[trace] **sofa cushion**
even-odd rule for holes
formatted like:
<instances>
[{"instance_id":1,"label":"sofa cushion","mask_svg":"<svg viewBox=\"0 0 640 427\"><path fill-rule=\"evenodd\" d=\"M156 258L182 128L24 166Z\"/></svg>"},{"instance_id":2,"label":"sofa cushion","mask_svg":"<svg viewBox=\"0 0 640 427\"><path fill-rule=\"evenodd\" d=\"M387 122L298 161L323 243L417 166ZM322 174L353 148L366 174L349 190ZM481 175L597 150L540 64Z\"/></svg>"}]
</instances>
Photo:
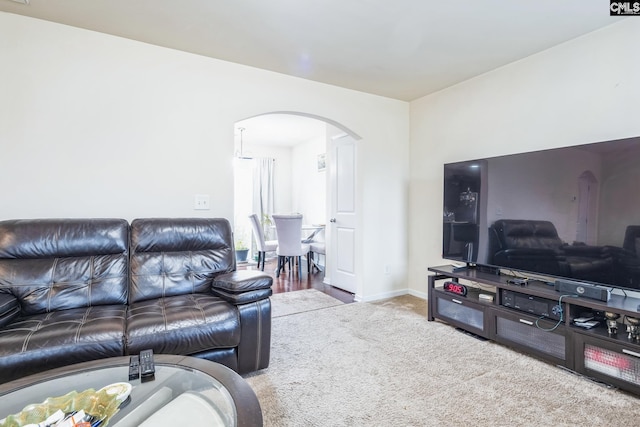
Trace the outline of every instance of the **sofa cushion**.
<instances>
[{"instance_id":1,"label":"sofa cushion","mask_svg":"<svg viewBox=\"0 0 640 427\"><path fill-rule=\"evenodd\" d=\"M0 383L43 370L43 363L48 369L91 360L124 355L126 316L126 305L106 305L57 311L22 317L0 330Z\"/></svg>"},{"instance_id":2,"label":"sofa cushion","mask_svg":"<svg viewBox=\"0 0 640 427\"><path fill-rule=\"evenodd\" d=\"M128 282L128 223L123 219L34 219L30 220L12 220L0 222L0 292L9 293L19 300L22 316L46 312L99 305L125 304L127 300Z\"/></svg>"},{"instance_id":3,"label":"sofa cushion","mask_svg":"<svg viewBox=\"0 0 640 427\"><path fill-rule=\"evenodd\" d=\"M124 304L127 300L127 261L124 255L98 255L89 257L17 260L0 260L0 287L3 291L7 290L20 301L22 315L27 315L97 305Z\"/></svg>"},{"instance_id":4,"label":"sofa cushion","mask_svg":"<svg viewBox=\"0 0 640 427\"><path fill-rule=\"evenodd\" d=\"M239 314L235 307L216 296L204 294L187 294L137 302L130 305L127 317L127 348L129 354L136 354L145 349L153 349L156 353L179 354L192 354L212 349L236 347L239 343L241 334Z\"/></svg>"},{"instance_id":5,"label":"sofa cushion","mask_svg":"<svg viewBox=\"0 0 640 427\"><path fill-rule=\"evenodd\" d=\"M235 258L232 244L233 240L230 223L225 219L195 218L178 219L150 218L133 220L131 224L131 283L129 297L130 303L153 299L192 293L209 293L213 277L218 274L233 271L235 267Z\"/></svg>"},{"instance_id":6,"label":"sofa cushion","mask_svg":"<svg viewBox=\"0 0 640 427\"><path fill-rule=\"evenodd\" d=\"M97 254L120 254L127 251L128 243L128 222L123 219L20 219L0 221L0 258L33 259L42 258L91 256Z\"/></svg>"},{"instance_id":7,"label":"sofa cushion","mask_svg":"<svg viewBox=\"0 0 640 427\"><path fill-rule=\"evenodd\" d=\"M0 328L8 324L20 315L20 307L17 299L12 295L5 293L0 293Z\"/></svg>"},{"instance_id":8,"label":"sofa cushion","mask_svg":"<svg viewBox=\"0 0 640 427\"><path fill-rule=\"evenodd\" d=\"M501 241L501 249L511 249L518 248L522 249L529 248L558 250L564 245L563 241L559 238L555 227L550 221L526 220L497 220L493 226L497 231L497 235Z\"/></svg>"}]
</instances>

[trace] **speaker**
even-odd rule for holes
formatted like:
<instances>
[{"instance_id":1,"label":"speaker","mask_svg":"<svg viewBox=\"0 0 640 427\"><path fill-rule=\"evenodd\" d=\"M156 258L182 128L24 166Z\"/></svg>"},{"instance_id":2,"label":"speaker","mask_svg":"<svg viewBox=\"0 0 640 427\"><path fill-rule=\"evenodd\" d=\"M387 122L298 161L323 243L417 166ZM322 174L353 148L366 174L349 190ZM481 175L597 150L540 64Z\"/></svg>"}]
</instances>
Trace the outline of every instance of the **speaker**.
<instances>
[{"instance_id":1,"label":"speaker","mask_svg":"<svg viewBox=\"0 0 640 427\"><path fill-rule=\"evenodd\" d=\"M562 280L556 280L555 285L555 290L562 293L575 295L598 300L605 302L609 300L611 295L610 290L602 287L586 283L561 279Z\"/></svg>"}]
</instances>

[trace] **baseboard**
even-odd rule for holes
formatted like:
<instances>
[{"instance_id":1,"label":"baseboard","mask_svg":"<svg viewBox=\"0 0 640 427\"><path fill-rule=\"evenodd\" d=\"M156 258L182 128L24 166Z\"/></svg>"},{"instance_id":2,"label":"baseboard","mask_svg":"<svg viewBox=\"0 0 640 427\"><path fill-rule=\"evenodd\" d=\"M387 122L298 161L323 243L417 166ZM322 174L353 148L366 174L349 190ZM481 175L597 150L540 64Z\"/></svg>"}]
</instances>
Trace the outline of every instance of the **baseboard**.
<instances>
[{"instance_id":1,"label":"baseboard","mask_svg":"<svg viewBox=\"0 0 640 427\"><path fill-rule=\"evenodd\" d=\"M428 294L409 289L404 289L402 290L393 291L389 292L386 292L370 296L360 299L356 301L369 302L373 302L377 301L396 297L406 295L410 295L426 300Z\"/></svg>"},{"instance_id":2,"label":"baseboard","mask_svg":"<svg viewBox=\"0 0 640 427\"><path fill-rule=\"evenodd\" d=\"M422 299L427 300L428 299L428 295L426 292L422 292L410 289L408 290L408 294Z\"/></svg>"}]
</instances>

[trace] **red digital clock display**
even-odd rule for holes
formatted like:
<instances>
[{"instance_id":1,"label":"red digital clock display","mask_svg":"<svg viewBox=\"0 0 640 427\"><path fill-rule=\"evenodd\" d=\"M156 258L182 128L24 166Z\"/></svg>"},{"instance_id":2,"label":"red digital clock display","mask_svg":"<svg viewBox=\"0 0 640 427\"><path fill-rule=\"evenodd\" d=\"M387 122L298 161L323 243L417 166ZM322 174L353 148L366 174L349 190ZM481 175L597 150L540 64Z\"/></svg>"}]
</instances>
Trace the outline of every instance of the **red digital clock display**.
<instances>
[{"instance_id":1,"label":"red digital clock display","mask_svg":"<svg viewBox=\"0 0 640 427\"><path fill-rule=\"evenodd\" d=\"M452 282L445 282L444 285L444 290L458 295L465 296L467 295L467 287L464 285L458 283Z\"/></svg>"}]
</instances>

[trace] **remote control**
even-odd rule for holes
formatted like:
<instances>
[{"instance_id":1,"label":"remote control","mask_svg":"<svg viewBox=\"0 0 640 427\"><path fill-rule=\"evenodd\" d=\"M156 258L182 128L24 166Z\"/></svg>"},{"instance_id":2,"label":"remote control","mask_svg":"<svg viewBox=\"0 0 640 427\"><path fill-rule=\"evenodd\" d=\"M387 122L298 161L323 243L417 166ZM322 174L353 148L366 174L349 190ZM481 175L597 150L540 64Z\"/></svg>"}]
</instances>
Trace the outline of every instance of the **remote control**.
<instances>
[{"instance_id":1,"label":"remote control","mask_svg":"<svg viewBox=\"0 0 640 427\"><path fill-rule=\"evenodd\" d=\"M598 325L599 323L598 321L592 320L593 321L581 322L574 322L574 325L587 329L590 329Z\"/></svg>"},{"instance_id":2,"label":"remote control","mask_svg":"<svg viewBox=\"0 0 640 427\"><path fill-rule=\"evenodd\" d=\"M130 356L129 371L129 381L137 380L140 376L140 372L139 357L136 355L132 356Z\"/></svg>"},{"instance_id":3,"label":"remote control","mask_svg":"<svg viewBox=\"0 0 640 427\"><path fill-rule=\"evenodd\" d=\"M155 372L154 358L153 354L153 350L149 349L141 351L139 356L140 362L140 374L142 378L149 378L154 376Z\"/></svg>"}]
</instances>

